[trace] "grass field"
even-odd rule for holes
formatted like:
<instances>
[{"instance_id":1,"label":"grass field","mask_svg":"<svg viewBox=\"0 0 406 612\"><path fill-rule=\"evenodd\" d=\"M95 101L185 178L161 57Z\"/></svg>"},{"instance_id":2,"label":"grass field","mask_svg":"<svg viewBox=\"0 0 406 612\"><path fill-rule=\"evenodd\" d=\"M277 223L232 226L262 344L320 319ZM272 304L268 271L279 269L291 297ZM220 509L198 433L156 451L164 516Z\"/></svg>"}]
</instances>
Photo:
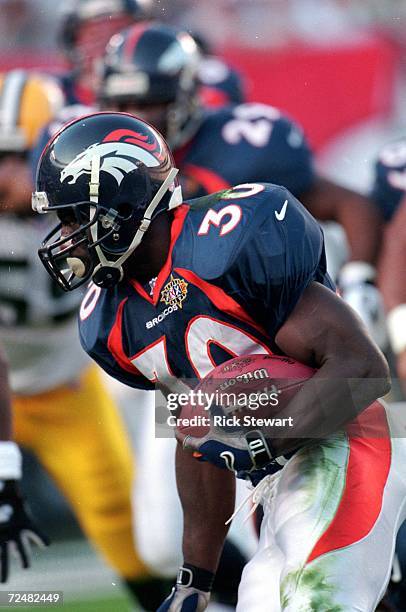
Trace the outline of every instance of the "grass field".
<instances>
[{"instance_id":1,"label":"grass field","mask_svg":"<svg viewBox=\"0 0 406 612\"><path fill-rule=\"evenodd\" d=\"M32 569L21 571L14 563L11 570L11 579L7 584L0 588L1 592L20 591L62 591L64 599L63 605L47 606L0 606L0 610L14 609L39 611L44 612L48 610L60 610L64 612L132 612L136 610L134 605L130 600L116 575L94 552L84 540L64 542L56 542L48 549L41 551L33 550L34 556Z\"/></svg>"},{"instance_id":2,"label":"grass field","mask_svg":"<svg viewBox=\"0 0 406 612\"><path fill-rule=\"evenodd\" d=\"M50 606L46 607L38 606L33 607L19 606L19 609L27 611L45 612L51 610L63 610L63 612L132 612L133 608L126 597L118 597L116 598L91 599L74 601L69 601L60 606Z\"/></svg>"}]
</instances>

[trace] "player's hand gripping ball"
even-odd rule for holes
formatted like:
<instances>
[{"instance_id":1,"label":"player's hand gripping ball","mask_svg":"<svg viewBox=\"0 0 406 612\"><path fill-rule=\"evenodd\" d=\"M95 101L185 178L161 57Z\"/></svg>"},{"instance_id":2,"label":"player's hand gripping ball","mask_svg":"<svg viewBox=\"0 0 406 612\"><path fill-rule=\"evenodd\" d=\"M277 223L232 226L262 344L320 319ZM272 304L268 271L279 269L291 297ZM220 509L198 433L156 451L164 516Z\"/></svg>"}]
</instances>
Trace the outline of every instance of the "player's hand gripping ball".
<instances>
[{"instance_id":1,"label":"player's hand gripping ball","mask_svg":"<svg viewBox=\"0 0 406 612\"><path fill-rule=\"evenodd\" d=\"M272 435L278 437L278 431L285 437L290 435L289 427L293 438L294 424L290 418L280 419L278 415L289 403L307 380L313 376L316 370L287 357L272 355L255 354L234 358L217 367L201 381L191 395L189 404L182 409L178 418L176 436L182 443L184 448L193 450L197 459L211 462L219 467L238 472L248 472L265 467L274 461L283 464L286 460L277 456L272 444Z\"/></svg>"}]
</instances>

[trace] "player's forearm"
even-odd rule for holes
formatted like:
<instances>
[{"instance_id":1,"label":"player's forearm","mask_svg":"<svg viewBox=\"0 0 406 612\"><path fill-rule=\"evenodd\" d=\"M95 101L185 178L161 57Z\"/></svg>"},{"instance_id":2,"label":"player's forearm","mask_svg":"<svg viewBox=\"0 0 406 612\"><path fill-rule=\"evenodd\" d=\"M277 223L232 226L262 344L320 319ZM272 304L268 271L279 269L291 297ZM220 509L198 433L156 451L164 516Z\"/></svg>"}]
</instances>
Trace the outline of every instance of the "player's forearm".
<instances>
[{"instance_id":1,"label":"player's forearm","mask_svg":"<svg viewBox=\"0 0 406 612\"><path fill-rule=\"evenodd\" d=\"M198 462L190 453L186 452L178 445L176 453L176 470L177 484L184 515L183 553L185 562L215 573L228 529L224 524L234 511L235 497L235 478L234 474L218 468L208 463Z\"/></svg>"},{"instance_id":2,"label":"player's forearm","mask_svg":"<svg viewBox=\"0 0 406 612\"><path fill-rule=\"evenodd\" d=\"M328 436L342 428L356 417L375 400L388 392L390 388L389 377L389 372L385 361L371 356L372 361L361 363L356 359L349 357L344 361L333 357L320 368L313 378L306 382L300 391L286 407L278 414L279 418L290 418L291 426L286 428L283 432L284 437L276 438L278 430L268 431L268 435L272 438L275 450L282 454L301 446L304 439L313 439Z\"/></svg>"},{"instance_id":3,"label":"player's forearm","mask_svg":"<svg viewBox=\"0 0 406 612\"><path fill-rule=\"evenodd\" d=\"M320 177L311 191L303 196L303 202L313 215L321 221L334 221L340 224L345 230L350 250L350 261L362 261L375 264L378 256L382 231L383 220L377 207L365 196L324 179Z\"/></svg>"},{"instance_id":4,"label":"player's forearm","mask_svg":"<svg viewBox=\"0 0 406 612\"><path fill-rule=\"evenodd\" d=\"M390 387L389 370L388 365L382 353L368 335L354 311L332 292L317 283L312 283L305 291L295 309L276 336L276 342L284 353L302 362L315 364L318 368L316 375L306 382L291 402L278 413L278 417L285 418L291 417L292 426L282 434L297 438L312 438L330 434L355 417L373 401L387 393ZM292 441L285 439L276 442L277 450L292 450ZM271 437L278 436L278 431L271 432Z\"/></svg>"}]
</instances>

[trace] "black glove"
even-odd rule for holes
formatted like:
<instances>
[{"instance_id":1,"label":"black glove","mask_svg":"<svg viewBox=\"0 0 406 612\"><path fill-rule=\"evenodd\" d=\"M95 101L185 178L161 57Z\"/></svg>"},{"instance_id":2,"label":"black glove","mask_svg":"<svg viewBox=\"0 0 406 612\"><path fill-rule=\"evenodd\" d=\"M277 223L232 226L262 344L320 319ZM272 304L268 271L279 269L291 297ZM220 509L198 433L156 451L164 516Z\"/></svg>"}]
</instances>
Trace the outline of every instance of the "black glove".
<instances>
[{"instance_id":1,"label":"black glove","mask_svg":"<svg viewBox=\"0 0 406 612\"><path fill-rule=\"evenodd\" d=\"M158 609L157 612L204 612L209 604L211 590L214 578L214 574L208 571L189 564L184 564L179 570L176 584L173 588L171 593Z\"/></svg>"},{"instance_id":2,"label":"black glove","mask_svg":"<svg viewBox=\"0 0 406 612\"><path fill-rule=\"evenodd\" d=\"M21 562L23 568L30 568L30 559L31 553L30 544L33 543L42 548L49 544L48 539L40 533L34 523L29 510L19 490L18 481L14 480L0 480L0 581L3 583L7 581L9 572L9 562L10 548L13 547Z\"/></svg>"}]
</instances>

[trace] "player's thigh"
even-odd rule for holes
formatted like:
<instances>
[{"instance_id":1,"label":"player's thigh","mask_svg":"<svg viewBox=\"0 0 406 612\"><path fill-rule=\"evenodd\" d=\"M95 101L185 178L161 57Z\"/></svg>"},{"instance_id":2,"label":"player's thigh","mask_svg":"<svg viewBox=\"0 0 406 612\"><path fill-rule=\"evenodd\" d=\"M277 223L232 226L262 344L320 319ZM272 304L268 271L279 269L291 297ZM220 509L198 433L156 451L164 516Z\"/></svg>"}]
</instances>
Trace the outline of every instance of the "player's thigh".
<instances>
[{"instance_id":1,"label":"player's thigh","mask_svg":"<svg viewBox=\"0 0 406 612\"><path fill-rule=\"evenodd\" d=\"M336 440L322 445L315 445L298 452L278 474L266 477L256 489L257 496L260 495L264 512L258 549L244 571L239 591L239 610L246 612L264 612L270 609L281 610L288 591L287 586L291 572L296 571L296 579L305 566L308 557L315 544L331 521L342 494L343 482L343 475L348 459L348 451L345 436L338 436ZM254 595L260 583L261 597Z\"/></svg>"},{"instance_id":2,"label":"player's thigh","mask_svg":"<svg viewBox=\"0 0 406 612\"><path fill-rule=\"evenodd\" d=\"M86 535L118 573L130 579L146 577L147 569L135 551L133 532L133 516L131 504L131 492L133 477L133 457L124 427L118 409L101 381L98 369L92 366L75 385L65 387L30 398L20 398L16 400L16 428L20 441L32 450L63 492L70 503Z\"/></svg>"},{"instance_id":3,"label":"player's thigh","mask_svg":"<svg viewBox=\"0 0 406 612\"><path fill-rule=\"evenodd\" d=\"M262 492L265 513L258 550L244 571L239 591L239 610L246 612L267 612L280 609L291 612L332 612L338 610L368 612L374 610L384 591L390 572L396 531L405 515L406 471L406 445L404 440L396 437L388 438L388 422L381 407L377 406L373 413L372 438L367 435L355 438L339 434L326 441L298 452L282 471L275 488L263 481Z\"/></svg>"},{"instance_id":4,"label":"player's thigh","mask_svg":"<svg viewBox=\"0 0 406 612\"><path fill-rule=\"evenodd\" d=\"M15 398L15 425L17 439L32 450L66 495L79 515L89 520L95 520L98 516L107 515L109 510L124 508L126 512L130 512L130 497L133 469L133 459L127 436L117 408L105 388L95 367L90 367L77 383L29 398Z\"/></svg>"},{"instance_id":5,"label":"player's thigh","mask_svg":"<svg viewBox=\"0 0 406 612\"><path fill-rule=\"evenodd\" d=\"M403 440L380 437L373 438L336 435L330 439L301 451L290 461L282 472L274 505L266 513L265 519L274 533L276 543L285 558L281 574L280 593L282 610L292 612L323 612L339 610L368 612L374 610L386 587L390 572L396 533L405 514L406 482L400 468L406 459L406 448Z\"/></svg>"}]
</instances>

